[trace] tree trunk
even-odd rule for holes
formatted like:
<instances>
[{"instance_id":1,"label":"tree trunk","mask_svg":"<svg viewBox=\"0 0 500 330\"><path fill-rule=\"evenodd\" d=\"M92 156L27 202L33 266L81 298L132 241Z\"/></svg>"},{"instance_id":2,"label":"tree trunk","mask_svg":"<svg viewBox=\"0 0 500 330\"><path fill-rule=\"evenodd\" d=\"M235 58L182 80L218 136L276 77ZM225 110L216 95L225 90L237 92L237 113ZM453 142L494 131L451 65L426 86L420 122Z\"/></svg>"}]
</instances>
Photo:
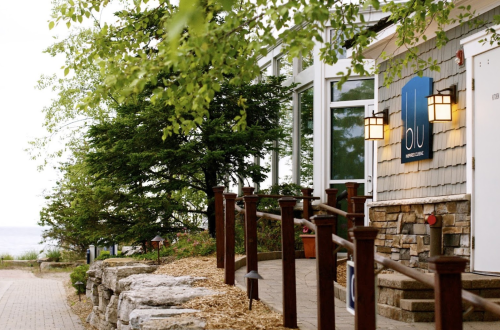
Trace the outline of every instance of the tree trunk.
<instances>
[{"instance_id":1,"label":"tree trunk","mask_svg":"<svg viewBox=\"0 0 500 330\"><path fill-rule=\"evenodd\" d=\"M215 195L212 189L211 188L209 192L208 189L206 193L207 195L207 211L208 227L209 233L211 237L215 238L216 231L215 212Z\"/></svg>"}]
</instances>

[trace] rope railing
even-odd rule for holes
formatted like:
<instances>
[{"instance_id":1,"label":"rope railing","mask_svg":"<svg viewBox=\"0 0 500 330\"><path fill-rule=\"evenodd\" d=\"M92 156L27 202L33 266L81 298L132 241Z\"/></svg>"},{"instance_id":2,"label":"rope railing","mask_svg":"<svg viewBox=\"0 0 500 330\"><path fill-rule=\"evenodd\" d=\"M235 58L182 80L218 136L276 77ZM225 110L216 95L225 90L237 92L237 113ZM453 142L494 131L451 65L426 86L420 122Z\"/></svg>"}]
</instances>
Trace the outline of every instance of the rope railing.
<instances>
[{"instance_id":1,"label":"rope railing","mask_svg":"<svg viewBox=\"0 0 500 330\"><path fill-rule=\"evenodd\" d=\"M256 206L259 196L247 194L244 198L246 208L242 208L235 203L236 194L225 194L226 204L230 203L235 206L226 209L233 215L226 213L226 222L234 223L234 212L245 215L246 228L251 228L259 217L282 222L282 236L286 235L283 228L287 227L287 241L282 241L283 272L287 269L288 275L282 274L290 282L283 287L287 305L283 310L285 327L296 327L296 311L292 305L295 304L295 282L290 279L295 277L295 269L293 241L290 235L290 225L304 226L316 233L317 240L316 249L318 274L322 274L318 279L318 327L324 329L334 327L333 296L333 286L328 283L336 280L336 252L335 245L345 248L354 254L356 274L355 280L356 310L356 328L375 329L375 303L371 297L375 296L373 279L379 271L375 272L374 262L383 265L382 269L390 269L409 277L435 290L435 301L436 329L462 329L462 300L472 305L465 314L472 312L476 308L500 316L500 306L461 288L461 274L465 268L466 259L441 256L429 259L429 268L434 271L434 275L427 275L393 260L377 254L374 250L374 242L378 228L356 226L350 230L354 239L354 243L336 235L335 229L337 216L342 216L348 219L364 217L364 213L359 213L359 199L352 199L354 212L345 212L334 207L336 200L336 189L327 189L328 204L318 204L321 210L327 211L330 215L316 216L308 218L293 218L294 197L282 197L279 201L283 216L264 212L257 211ZM246 238L246 247L252 247L256 256L256 231L251 229L250 239ZM248 266L250 259L247 249L247 271L252 268L257 271L257 257L252 257L253 266ZM328 252L317 248L328 246ZM370 254L374 256L372 260L365 258ZM258 289L252 293L258 296ZM325 237L332 238L325 241Z\"/></svg>"}]
</instances>

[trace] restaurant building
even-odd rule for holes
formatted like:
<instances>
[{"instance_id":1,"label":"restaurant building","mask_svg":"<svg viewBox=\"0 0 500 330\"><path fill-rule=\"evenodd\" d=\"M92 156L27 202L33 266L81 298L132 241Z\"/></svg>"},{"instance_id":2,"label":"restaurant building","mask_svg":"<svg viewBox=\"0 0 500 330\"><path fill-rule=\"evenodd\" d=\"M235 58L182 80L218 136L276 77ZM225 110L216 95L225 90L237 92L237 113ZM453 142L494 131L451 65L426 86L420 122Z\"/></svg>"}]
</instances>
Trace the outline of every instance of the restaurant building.
<instances>
[{"instance_id":1,"label":"restaurant building","mask_svg":"<svg viewBox=\"0 0 500 330\"><path fill-rule=\"evenodd\" d=\"M333 66L321 62L318 53L322 45L318 44L310 57L288 60L279 45L272 50L259 61L266 75L287 75L286 84L298 83L288 100L282 123L289 133L280 153L275 152L259 162L271 168L271 174L261 188L278 183L292 182L314 189L314 195L325 201L325 188L334 187L342 191L346 182L360 183L358 194L374 196L368 204L366 224L380 229L376 244L377 252L411 267L426 270L430 247L429 215L434 215L442 221L441 254L459 256L470 259L467 271L500 275L500 218L494 191L500 184L500 157L496 144L500 111L500 47L496 42L479 43L487 36L487 28L500 28L493 25L494 16L500 14L500 1L480 1L458 1L457 5L469 5L486 24L474 28L466 24L449 26L446 31L449 42L441 48L437 47L432 24L427 30L427 40L418 45L419 58L437 60L440 71L425 70L421 78L410 68L404 68L400 76L387 88L383 83L383 75L390 63L379 60L382 51L404 57L404 49L395 46L395 26L390 26L379 32L378 37L366 51L367 66L380 65L378 74L368 77L353 76L339 89L335 83L339 80L338 72L343 71L350 63L349 52ZM373 117L375 112L383 126L383 139L372 140L365 125L365 117ZM388 14L377 11L366 11L367 24L374 24ZM323 36L328 41L334 31L326 29ZM387 110L387 120L383 121L383 110ZM450 106L451 112L444 112Z\"/></svg>"}]
</instances>

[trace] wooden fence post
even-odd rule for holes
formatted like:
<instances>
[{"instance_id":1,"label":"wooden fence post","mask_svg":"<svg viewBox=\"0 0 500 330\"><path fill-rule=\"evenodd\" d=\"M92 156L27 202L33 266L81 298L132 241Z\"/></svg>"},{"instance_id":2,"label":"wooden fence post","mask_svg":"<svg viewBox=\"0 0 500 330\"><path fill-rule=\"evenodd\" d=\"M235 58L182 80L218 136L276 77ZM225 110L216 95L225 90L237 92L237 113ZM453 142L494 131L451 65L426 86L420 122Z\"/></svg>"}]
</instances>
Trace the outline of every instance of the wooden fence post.
<instances>
[{"instance_id":1,"label":"wooden fence post","mask_svg":"<svg viewBox=\"0 0 500 330\"><path fill-rule=\"evenodd\" d=\"M355 286L355 330L375 330L376 319L375 308L375 296L374 251L374 241L378 233L378 229L371 227L356 227L350 230L353 234L354 240Z\"/></svg>"},{"instance_id":2,"label":"wooden fence post","mask_svg":"<svg viewBox=\"0 0 500 330\"><path fill-rule=\"evenodd\" d=\"M257 272L258 270L257 247L257 232L256 223L257 219L256 212L256 205L258 200L258 196L254 195L244 196L245 208L245 220L246 236L245 240L246 244L246 254L247 258L246 263L247 273L253 270ZM252 294L252 298L257 300L259 299L258 290L258 281L254 281L253 286ZM251 286L250 283L251 279L247 279L247 293L250 298L250 290Z\"/></svg>"},{"instance_id":3,"label":"wooden fence post","mask_svg":"<svg viewBox=\"0 0 500 330\"><path fill-rule=\"evenodd\" d=\"M225 271L225 284L231 285L235 285L235 200L237 195L233 193L226 193L222 196L224 196L226 202L225 225L225 238L224 236L225 248L224 265Z\"/></svg>"},{"instance_id":4,"label":"wooden fence post","mask_svg":"<svg viewBox=\"0 0 500 330\"><path fill-rule=\"evenodd\" d=\"M345 184L345 185L347 189L347 200L348 208L347 212L350 213L354 213L354 209L351 198L357 196L357 191L360 184L359 183L349 182Z\"/></svg>"},{"instance_id":5,"label":"wooden fence post","mask_svg":"<svg viewBox=\"0 0 500 330\"><path fill-rule=\"evenodd\" d=\"M359 186L359 183L349 182L345 184L347 191L347 212L350 213L354 213L354 206L352 202L352 197L358 196L357 195L357 190ZM354 222L352 217L347 217L347 226L348 230L351 230L354 226ZM348 234L348 240L352 242L352 238ZM351 254L349 251L348 254L348 260L351 256Z\"/></svg>"},{"instance_id":6,"label":"wooden fence post","mask_svg":"<svg viewBox=\"0 0 500 330\"><path fill-rule=\"evenodd\" d=\"M336 206L338 189L326 189L325 191L327 195L327 205L335 208ZM337 281L337 253L333 253L333 262L332 266L333 274L333 279L336 283ZM338 235L337 234L337 215L334 215L334 214L330 212L328 213L334 216L334 221L332 227L332 234ZM332 248L334 251L337 247L337 245L333 244Z\"/></svg>"},{"instance_id":7,"label":"wooden fence post","mask_svg":"<svg viewBox=\"0 0 500 330\"><path fill-rule=\"evenodd\" d=\"M365 207L366 197L355 196L351 197L351 198L353 206L353 213L364 213ZM358 227L363 226L364 226L364 222L365 216L355 216L357 217L353 217L354 222L354 226Z\"/></svg>"},{"instance_id":8,"label":"wooden fence post","mask_svg":"<svg viewBox=\"0 0 500 330\"><path fill-rule=\"evenodd\" d=\"M243 190L243 194L244 196L248 196L253 195L254 189L256 188L252 187L243 187L242 190Z\"/></svg>"},{"instance_id":9,"label":"wooden fence post","mask_svg":"<svg viewBox=\"0 0 500 330\"><path fill-rule=\"evenodd\" d=\"M335 330L335 315L334 280L334 270L336 276L336 270L333 266L336 255L332 254L333 246L332 238L333 228L336 223L336 218L332 215L317 215L312 218L312 222L316 225L316 257L317 265L316 269L317 287L317 317L319 330Z\"/></svg>"},{"instance_id":10,"label":"wooden fence post","mask_svg":"<svg viewBox=\"0 0 500 330\"><path fill-rule=\"evenodd\" d=\"M313 214L311 199L306 198L308 199L303 199L303 218L309 221L309 219ZM309 188L302 188L301 191L304 197L311 197L314 190L315 189Z\"/></svg>"},{"instance_id":11,"label":"wooden fence post","mask_svg":"<svg viewBox=\"0 0 500 330\"><path fill-rule=\"evenodd\" d=\"M244 187L242 188L243 194L243 196L248 196L253 195L254 189L256 188L252 187ZM244 233L243 238L244 240L243 245L245 248L246 250L246 217L244 217L243 220L243 229Z\"/></svg>"},{"instance_id":12,"label":"wooden fence post","mask_svg":"<svg viewBox=\"0 0 500 330\"><path fill-rule=\"evenodd\" d=\"M429 265L429 269L435 271L435 294L435 325L437 330L459 330L463 329L462 318L462 297L461 293L462 287L461 278L461 274L465 269L467 260L463 258L450 256L436 256L428 259Z\"/></svg>"},{"instance_id":13,"label":"wooden fence post","mask_svg":"<svg viewBox=\"0 0 500 330\"><path fill-rule=\"evenodd\" d=\"M282 235L281 239L282 247L282 280L283 302L283 318L284 326L290 328L297 328L297 315L296 292L295 258L294 225L293 209L296 204L296 199L289 197L285 197L278 200L280 205L282 221L281 222L281 229Z\"/></svg>"},{"instance_id":14,"label":"wooden fence post","mask_svg":"<svg viewBox=\"0 0 500 330\"><path fill-rule=\"evenodd\" d=\"M223 196L223 192L225 188L224 186L217 186L212 188L215 194L215 203L216 237L216 248L217 268L224 268L224 213Z\"/></svg>"}]
</instances>

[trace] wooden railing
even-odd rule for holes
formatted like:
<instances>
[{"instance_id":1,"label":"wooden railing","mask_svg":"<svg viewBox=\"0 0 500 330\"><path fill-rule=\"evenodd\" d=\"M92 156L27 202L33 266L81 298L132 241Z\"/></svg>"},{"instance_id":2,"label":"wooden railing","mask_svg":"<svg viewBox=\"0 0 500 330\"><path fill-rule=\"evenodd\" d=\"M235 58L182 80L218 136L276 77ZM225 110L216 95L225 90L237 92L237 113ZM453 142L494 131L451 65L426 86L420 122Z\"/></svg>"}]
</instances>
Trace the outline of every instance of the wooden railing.
<instances>
[{"instance_id":1,"label":"wooden railing","mask_svg":"<svg viewBox=\"0 0 500 330\"><path fill-rule=\"evenodd\" d=\"M256 222L258 218L266 218L282 222L283 304L283 319L285 327L297 328L296 290L295 277L294 225L304 226L316 232L316 260L317 264L318 330L335 329L335 302L333 288L333 283L336 279L336 264L338 247L343 247L353 253L356 273L355 280L355 329L375 330L375 276L379 273L375 271L374 262L382 265L384 269L391 269L416 280L434 289L435 293L435 328L439 330L462 330L462 300L472 304L466 313L470 313L476 307L500 316L500 306L462 289L461 274L464 270L467 260L459 257L438 256L429 259L429 269L435 272L434 276L430 276L374 253L374 241L378 232L376 228L363 226L364 216L363 210L366 197L355 197L355 189L351 185L350 194L348 185L348 212L335 208L337 189L327 189L327 203L318 205L320 209L330 214L311 216L310 201L319 198L310 196L313 189L303 190L304 196L252 195L254 189L249 187L244 188L245 197L236 199L236 194L222 192L219 187L213 188L216 194L216 225L225 228L222 247L217 239L217 259L219 265L219 254L221 249L225 274L225 284L234 285L234 231L235 211L245 215L245 243L247 258L247 272L258 270L257 255L257 241ZM259 197L278 198L282 216L257 211L256 207ZM336 235L337 216L342 216L353 222L353 226L349 231L353 243ZM307 204L307 217L299 219L293 217L293 210L299 197ZM254 283L252 297L258 300L258 284ZM244 200L245 208L235 205L235 200ZM224 209L221 196L225 197L226 212L217 212ZM248 296L251 285L246 284Z\"/></svg>"}]
</instances>

